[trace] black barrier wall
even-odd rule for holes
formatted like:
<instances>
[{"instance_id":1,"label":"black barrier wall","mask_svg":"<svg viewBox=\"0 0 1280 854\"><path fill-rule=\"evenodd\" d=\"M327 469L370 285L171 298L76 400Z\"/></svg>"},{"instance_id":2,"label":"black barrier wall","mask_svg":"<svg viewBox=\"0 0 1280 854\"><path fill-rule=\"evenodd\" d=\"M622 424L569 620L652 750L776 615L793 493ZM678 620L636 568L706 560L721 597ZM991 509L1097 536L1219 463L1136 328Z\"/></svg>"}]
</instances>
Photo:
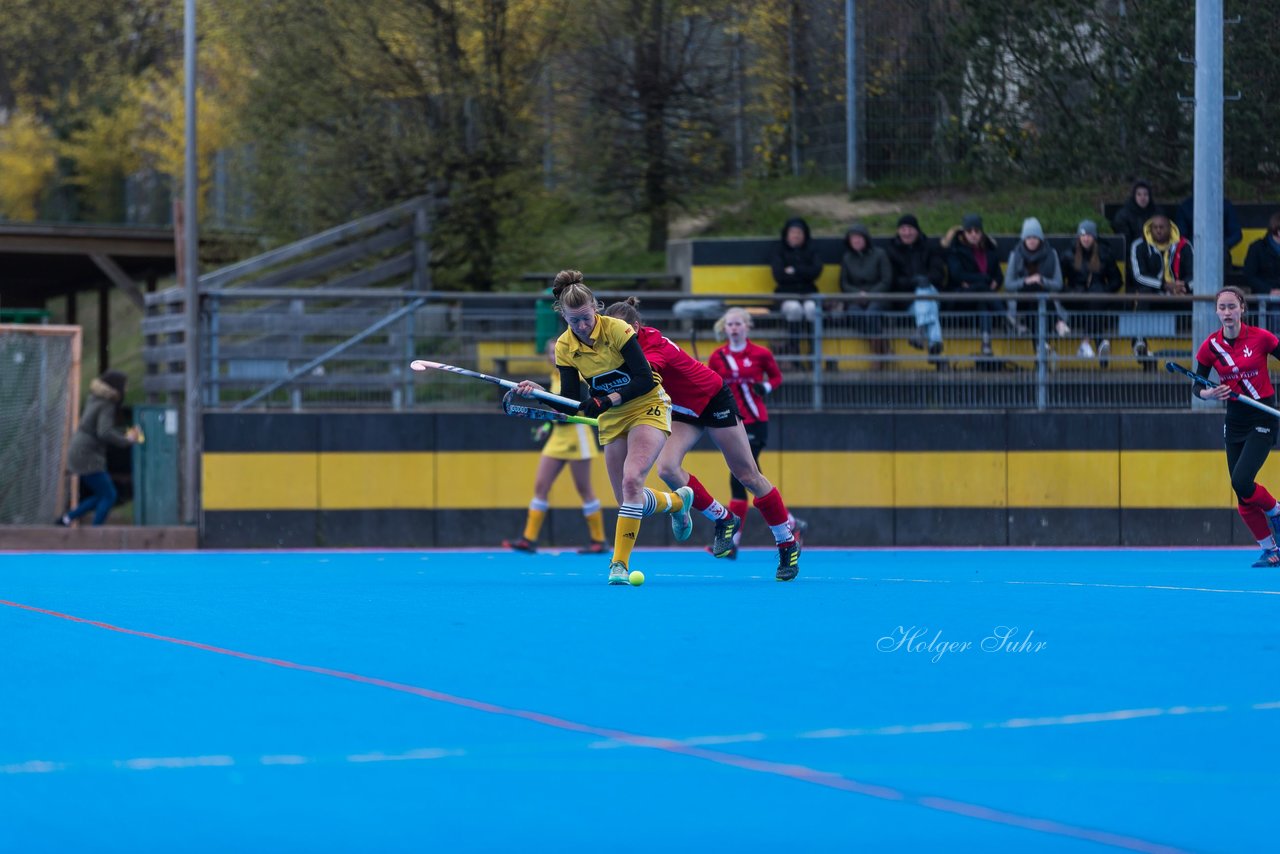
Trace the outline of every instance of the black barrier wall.
<instances>
[{"instance_id":1,"label":"black barrier wall","mask_svg":"<svg viewBox=\"0 0 1280 854\"><path fill-rule=\"evenodd\" d=\"M1011 413L936 414L777 414L761 466L796 514L810 521L809 546L1206 545L1251 544L1251 537L1236 515L1221 447L1222 413ZM209 547L441 547L492 546L521 532L539 453L526 421L488 414L209 414L204 419L202 544ZM556 485L541 544L547 548L576 546L587 539L579 502L566 473ZM728 474L718 454L704 442L690 455L687 466L721 501L728 501ZM642 527L641 546L673 545L666 517L652 517ZM593 472L611 538L615 505L601 459ZM745 537L748 545L772 542L758 514L750 514ZM1259 480L1280 486L1280 463L1268 463ZM696 516L695 543L710 540L711 524Z\"/></svg>"}]
</instances>

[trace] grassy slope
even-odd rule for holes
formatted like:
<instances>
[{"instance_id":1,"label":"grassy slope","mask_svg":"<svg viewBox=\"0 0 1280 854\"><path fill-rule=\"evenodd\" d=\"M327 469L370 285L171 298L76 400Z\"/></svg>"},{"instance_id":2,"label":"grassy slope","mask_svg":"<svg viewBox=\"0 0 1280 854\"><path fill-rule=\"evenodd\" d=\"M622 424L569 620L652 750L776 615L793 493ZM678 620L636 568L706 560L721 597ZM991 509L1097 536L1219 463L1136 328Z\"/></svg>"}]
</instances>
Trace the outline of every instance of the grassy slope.
<instances>
[{"instance_id":1,"label":"grassy slope","mask_svg":"<svg viewBox=\"0 0 1280 854\"><path fill-rule=\"evenodd\" d=\"M858 214L856 220L866 223L874 235L892 235L900 212L915 212L926 234L941 235L970 211L982 214L986 231L995 234L1018 234L1025 217L1037 216L1047 233L1072 233L1083 218L1096 221L1102 234L1111 232L1100 212L1103 203L1124 201L1128 188L1095 186L1063 188L1020 186L994 189L952 187L891 193L864 189L853 196L853 202L881 202L892 206L893 212ZM657 271L665 268L664 253L644 251L645 222L636 216L611 223L585 210L575 217L561 221L530 251L526 266L531 270L553 270L576 265L584 269L617 272ZM700 214L706 224L698 234L711 237L776 236L783 221L797 212L785 202L793 197L823 195L837 199L848 198L840 182L824 182L812 179L782 179L708 193L691 204L691 213ZM807 213L805 217L816 235L843 235L851 219Z\"/></svg>"}]
</instances>

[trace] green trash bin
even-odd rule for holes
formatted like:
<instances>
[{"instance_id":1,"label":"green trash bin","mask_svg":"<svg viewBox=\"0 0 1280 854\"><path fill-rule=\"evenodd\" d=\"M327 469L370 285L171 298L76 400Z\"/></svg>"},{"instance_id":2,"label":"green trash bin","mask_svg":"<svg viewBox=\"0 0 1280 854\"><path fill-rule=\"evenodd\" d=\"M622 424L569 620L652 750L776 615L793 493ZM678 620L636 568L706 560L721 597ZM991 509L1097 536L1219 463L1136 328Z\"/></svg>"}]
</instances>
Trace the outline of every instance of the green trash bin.
<instances>
[{"instance_id":1,"label":"green trash bin","mask_svg":"<svg viewBox=\"0 0 1280 854\"><path fill-rule=\"evenodd\" d=\"M135 446L132 461L134 493L134 524L150 526L179 525L179 494L180 461L179 456L179 411L174 407L140 405L133 408L135 425L141 429L146 441Z\"/></svg>"}]
</instances>

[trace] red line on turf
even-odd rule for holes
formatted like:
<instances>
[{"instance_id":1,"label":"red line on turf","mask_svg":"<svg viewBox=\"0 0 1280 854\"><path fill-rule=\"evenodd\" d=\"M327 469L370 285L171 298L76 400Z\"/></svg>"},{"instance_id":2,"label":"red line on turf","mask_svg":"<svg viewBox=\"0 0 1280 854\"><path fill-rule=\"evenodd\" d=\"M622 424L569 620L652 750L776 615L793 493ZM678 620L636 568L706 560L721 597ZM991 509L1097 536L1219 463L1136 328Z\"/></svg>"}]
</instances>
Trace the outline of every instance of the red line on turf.
<instances>
[{"instance_id":1,"label":"red line on turf","mask_svg":"<svg viewBox=\"0 0 1280 854\"><path fill-rule=\"evenodd\" d=\"M1151 854L1184 854L1181 849L1126 835L1018 814L947 798L914 794L889 787L862 782L831 772L825 772L804 766L751 758L685 744L666 738L647 736L582 723L533 711L508 707L412 685L319 666L304 664L124 627L21 603L0 599L2 605L127 635L178 645L240 659L374 686L496 715L520 719L562 730L581 733L760 773L773 775L884 800L906 803L928 809L1048 834L1079 839L1123 849Z\"/></svg>"}]
</instances>

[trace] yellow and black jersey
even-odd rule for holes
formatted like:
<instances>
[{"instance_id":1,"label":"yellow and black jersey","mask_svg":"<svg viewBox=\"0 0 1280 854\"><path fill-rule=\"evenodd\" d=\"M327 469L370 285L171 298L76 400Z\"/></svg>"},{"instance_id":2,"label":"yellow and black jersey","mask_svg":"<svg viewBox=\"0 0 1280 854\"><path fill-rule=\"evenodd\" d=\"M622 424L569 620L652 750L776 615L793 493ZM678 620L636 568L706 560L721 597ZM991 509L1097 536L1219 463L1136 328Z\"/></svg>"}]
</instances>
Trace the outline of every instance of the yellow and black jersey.
<instances>
[{"instance_id":1,"label":"yellow and black jersey","mask_svg":"<svg viewBox=\"0 0 1280 854\"><path fill-rule=\"evenodd\" d=\"M616 391L623 399L622 403L602 414L600 418L600 444L608 444L611 439L626 432L626 426L635 420L631 417L643 413L653 413L649 418L664 422L669 421L669 399L662 387L660 378L652 369L644 357L631 324L616 318L598 315L589 343L579 340L571 330L566 330L555 343L555 362L567 382L572 370L587 384L590 394L597 397ZM579 390L568 390L567 396L576 397ZM643 369L648 375L640 378L635 372ZM624 354L624 347L630 352L631 360ZM646 389L636 395L637 388Z\"/></svg>"}]
</instances>

